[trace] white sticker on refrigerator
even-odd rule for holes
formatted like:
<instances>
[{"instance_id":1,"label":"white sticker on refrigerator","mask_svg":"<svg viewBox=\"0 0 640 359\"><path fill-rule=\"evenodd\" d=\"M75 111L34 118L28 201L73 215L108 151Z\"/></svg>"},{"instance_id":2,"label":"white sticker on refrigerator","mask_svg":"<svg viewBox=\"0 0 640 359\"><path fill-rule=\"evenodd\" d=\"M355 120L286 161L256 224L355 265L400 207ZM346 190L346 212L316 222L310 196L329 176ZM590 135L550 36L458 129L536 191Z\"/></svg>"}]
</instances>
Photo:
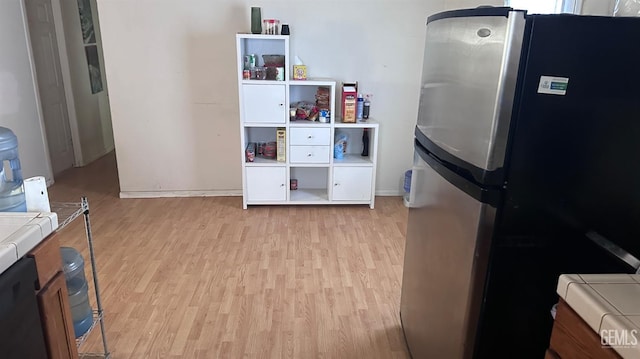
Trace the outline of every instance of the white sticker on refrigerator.
<instances>
[{"instance_id":1,"label":"white sticker on refrigerator","mask_svg":"<svg viewBox=\"0 0 640 359\"><path fill-rule=\"evenodd\" d=\"M566 95L566 91L568 86L569 78L559 77L545 76L541 76L538 89L538 93L560 95Z\"/></svg>"}]
</instances>

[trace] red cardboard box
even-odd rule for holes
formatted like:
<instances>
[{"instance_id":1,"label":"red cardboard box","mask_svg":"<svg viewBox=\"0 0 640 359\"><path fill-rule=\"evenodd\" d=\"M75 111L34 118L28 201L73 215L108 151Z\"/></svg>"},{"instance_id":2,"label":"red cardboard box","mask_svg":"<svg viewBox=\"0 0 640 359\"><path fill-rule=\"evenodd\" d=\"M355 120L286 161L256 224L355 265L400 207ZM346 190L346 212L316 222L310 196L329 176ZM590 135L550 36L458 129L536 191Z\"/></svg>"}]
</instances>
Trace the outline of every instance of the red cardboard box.
<instances>
[{"instance_id":1,"label":"red cardboard box","mask_svg":"<svg viewBox=\"0 0 640 359\"><path fill-rule=\"evenodd\" d=\"M346 83L346 82L342 84L342 122L349 123L355 123L356 121L357 90L358 86L358 82Z\"/></svg>"}]
</instances>

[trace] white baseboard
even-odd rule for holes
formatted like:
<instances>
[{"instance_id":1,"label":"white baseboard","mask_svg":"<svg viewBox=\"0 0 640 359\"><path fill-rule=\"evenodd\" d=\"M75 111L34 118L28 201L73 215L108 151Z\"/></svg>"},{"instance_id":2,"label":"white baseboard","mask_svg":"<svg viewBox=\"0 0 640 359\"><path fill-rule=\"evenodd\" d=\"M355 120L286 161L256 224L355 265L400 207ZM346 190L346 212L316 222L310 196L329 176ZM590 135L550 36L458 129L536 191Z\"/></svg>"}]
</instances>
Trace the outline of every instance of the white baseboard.
<instances>
[{"instance_id":1,"label":"white baseboard","mask_svg":"<svg viewBox=\"0 0 640 359\"><path fill-rule=\"evenodd\" d=\"M206 197L229 196L242 196L242 190L208 190L206 191L121 191L119 195L120 198L150 198L185 197Z\"/></svg>"},{"instance_id":2,"label":"white baseboard","mask_svg":"<svg viewBox=\"0 0 640 359\"><path fill-rule=\"evenodd\" d=\"M404 194L405 193L401 190L376 190L375 194L377 195L375 196L403 196Z\"/></svg>"},{"instance_id":3,"label":"white baseboard","mask_svg":"<svg viewBox=\"0 0 640 359\"><path fill-rule=\"evenodd\" d=\"M229 196L242 196L242 190L208 190L206 191L122 191L118 194L120 198L160 198L183 197L206 197ZM403 196L404 192L397 190L376 190L376 196Z\"/></svg>"}]
</instances>

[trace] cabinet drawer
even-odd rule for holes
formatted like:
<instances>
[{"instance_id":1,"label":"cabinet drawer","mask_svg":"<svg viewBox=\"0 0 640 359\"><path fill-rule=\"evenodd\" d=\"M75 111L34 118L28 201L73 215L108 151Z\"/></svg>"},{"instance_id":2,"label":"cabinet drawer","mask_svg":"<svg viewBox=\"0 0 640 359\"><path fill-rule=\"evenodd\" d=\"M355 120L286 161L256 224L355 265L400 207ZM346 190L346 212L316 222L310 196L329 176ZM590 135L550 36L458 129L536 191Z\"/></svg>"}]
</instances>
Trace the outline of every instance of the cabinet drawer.
<instances>
[{"instance_id":1,"label":"cabinet drawer","mask_svg":"<svg viewBox=\"0 0 640 359\"><path fill-rule=\"evenodd\" d=\"M59 241L53 233L36 246L32 251L26 255L33 258L35 262L38 278L36 284L36 289L40 289L46 285L58 272L62 270L62 261L60 253L60 246Z\"/></svg>"},{"instance_id":2,"label":"cabinet drawer","mask_svg":"<svg viewBox=\"0 0 640 359\"><path fill-rule=\"evenodd\" d=\"M330 128L315 128L302 127L298 128L290 128L290 145L313 145L330 146Z\"/></svg>"},{"instance_id":3,"label":"cabinet drawer","mask_svg":"<svg viewBox=\"0 0 640 359\"><path fill-rule=\"evenodd\" d=\"M290 146L290 163L329 163L330 157L330 146Z\"/></svg>"}]
</instances>

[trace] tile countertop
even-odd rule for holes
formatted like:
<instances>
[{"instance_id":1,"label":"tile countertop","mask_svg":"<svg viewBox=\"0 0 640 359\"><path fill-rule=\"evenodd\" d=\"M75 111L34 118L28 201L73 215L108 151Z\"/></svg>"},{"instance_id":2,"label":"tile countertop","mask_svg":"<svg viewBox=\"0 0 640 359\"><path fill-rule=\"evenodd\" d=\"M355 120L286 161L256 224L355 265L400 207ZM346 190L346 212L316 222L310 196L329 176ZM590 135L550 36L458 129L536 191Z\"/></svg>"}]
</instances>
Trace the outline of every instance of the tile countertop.
<instances>
[{"instance_id":1,"label":"tile countertop","mask_svg":"<svg viewBox=\"0 0 640 359\"><path fill-rule=\"evenodd\" d=\"M45 238L58 228L58 219L56 213L24 212L0 212L0 274L25 255Z\"/></svg>"},{"instance_id":2,"label":"tile countertop","mask_svg":"<svg viewBox=\"0 0 640 359\"><path fill-rule=\"evenodd\" d=\"M557 288L557 293L599 336L610 337L618 335L621 345L611 345L623 358L640 358L640 274L633 275L629 274L566 274L560 276Z\"/></svg>"}]
</instances>

